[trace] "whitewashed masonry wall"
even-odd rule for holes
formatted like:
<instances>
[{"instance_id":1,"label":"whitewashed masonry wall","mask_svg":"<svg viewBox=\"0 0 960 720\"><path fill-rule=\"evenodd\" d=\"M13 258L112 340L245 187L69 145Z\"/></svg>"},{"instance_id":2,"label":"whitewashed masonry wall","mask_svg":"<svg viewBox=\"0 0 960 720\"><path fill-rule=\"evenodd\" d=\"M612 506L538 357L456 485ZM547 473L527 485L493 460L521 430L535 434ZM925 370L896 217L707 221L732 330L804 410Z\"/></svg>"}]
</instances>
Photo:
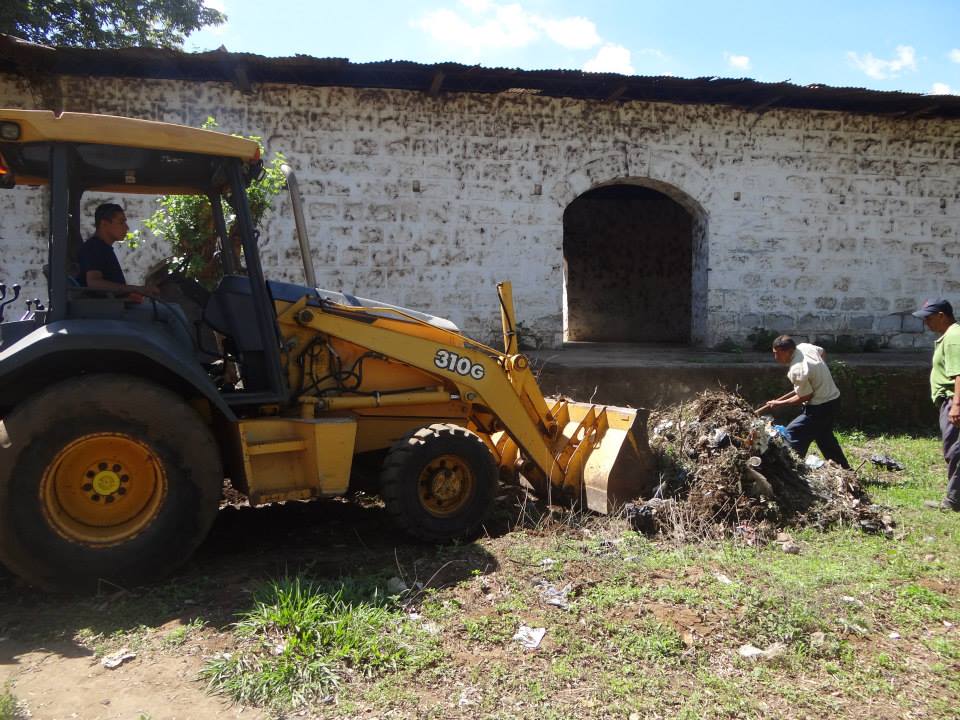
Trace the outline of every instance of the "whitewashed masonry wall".
<instances>
[{"instance_id":1,"label":"whitewashed masonry wall","mask_svg":"<svg viewBox=\"0 0 960 720\"><path fill-rule=\"evenodd\" d=\"M559 345L563 336L563 212L581 193L611 182L634 183L662 189L690 209L698 223L699 262L709 268L694 304L694 339L710 346L727 338L741 340L757 327L812 337L872 337L889 347L915 347L931 342L909 312L925 297L944 296L960 302L960 121L898 119L820 111L751 112L722 106L634 102L619 104L512 94L451 94L433 98L418 92L256 84L248 95L225 83L55 76L37 84L0 74L0 106L119 114L198 126L211 114L225 131L263 136L269 154L282 151L297 171L302 188L319 284L447 316L468 333L489 340L499 332L495 282L512 279L520 318L546 345ZM45 294L40 269L45 260L46 220L43 193L19 189L0 193L0 280L26 282L28 296ZM272 278L302 281L291 213L286 201L278 203L262 235L265 271ZM135 251L121 250L121 260L133 280L164 253L158 242L150 239ZM152 210L152 200L122 197L133 225ZM89 199L85 231L97 199Z\"/></svg>"}]
</instances>

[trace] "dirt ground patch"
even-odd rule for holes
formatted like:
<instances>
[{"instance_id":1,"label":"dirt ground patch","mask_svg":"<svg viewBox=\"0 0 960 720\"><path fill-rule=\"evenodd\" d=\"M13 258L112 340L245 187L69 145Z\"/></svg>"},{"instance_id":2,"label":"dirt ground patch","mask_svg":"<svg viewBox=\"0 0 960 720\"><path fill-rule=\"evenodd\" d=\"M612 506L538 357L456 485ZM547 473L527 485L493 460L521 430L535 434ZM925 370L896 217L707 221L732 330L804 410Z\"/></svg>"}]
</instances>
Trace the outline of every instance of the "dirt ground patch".
<instances>
[{"instance_id":1,"label":"dirt ground patch","mask_svg":"<svg viewBox=\"0 0 960 720\"><path fill-rule=\"evenodd\" d=\"M380 504L364 499L288 504L263 508L225 507L208 539L186 569L160 585L124 590L111 589L97 597L53 596L31 589L0 567L0 682L6 682L25 709L23 717L94 720L209 720L226 717L265 718L270 714L255 708L238 706L223 697L209 694L198 674L206 659L233 648L228 625L249 607L252 589L270 578L304 573L334 579L361 571L386 577L398 574L400 566L413 584L431 579L438 586L459 583L473 567L496 569L496 563L480 546L465 546L446 558L433 547L413 544L395 534ZM101 666L103 657L127 648L137 656L112 670Z\"/></svg>"},{"instance_id":2,"label":"dirt ground patch","mask_svg":"<svg viewBox=\"0 0 960 720\"><path fill-rule=\"evenodd\" d=\"M10 681L16 686L16 696L28 709L32 718L78 718L102 720L125 720L141 718L168 718L172 720L212 720L216 718L266 718L265 714L255 709L236 706L226 699L209 695L196 679L202 663L202 653L208 649L200 642L175 654L144 650L135 658L112 670L105 669L93 652L78 655L76 645L53 643L35 650L35 644L6 640L0 644L0 662L5 682Z\"/></svg>"}]
</instances>

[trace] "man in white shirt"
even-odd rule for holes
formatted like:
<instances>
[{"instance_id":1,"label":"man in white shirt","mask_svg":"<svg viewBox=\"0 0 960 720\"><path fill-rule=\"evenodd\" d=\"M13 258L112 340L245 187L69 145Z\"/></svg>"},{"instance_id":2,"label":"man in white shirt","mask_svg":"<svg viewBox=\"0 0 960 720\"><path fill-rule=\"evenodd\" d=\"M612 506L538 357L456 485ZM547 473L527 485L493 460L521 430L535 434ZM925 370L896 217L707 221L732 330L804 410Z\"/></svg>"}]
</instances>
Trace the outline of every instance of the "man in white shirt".
<instances>
[{"instance_id":1,"label":"man in white shirt","mask_svg":"<svg viewBox=\"0 0 960 720\"><path fill-rule=\"evenodd\" d=\"M778 363L789 366L787 376L793 386L793 390L779 398L769 401L757 410L757 414L787 406L802 405L802 412L786 428L788 442L794 451L804 458L812 441L816 442L825 459L834 461L843 468L851 468L833 432L834 418L838 408L840 394L827 365L823 348L807 343L798 344L789 335L781 335L773 341L773 356Z\"/></svg>"}]
</instances>

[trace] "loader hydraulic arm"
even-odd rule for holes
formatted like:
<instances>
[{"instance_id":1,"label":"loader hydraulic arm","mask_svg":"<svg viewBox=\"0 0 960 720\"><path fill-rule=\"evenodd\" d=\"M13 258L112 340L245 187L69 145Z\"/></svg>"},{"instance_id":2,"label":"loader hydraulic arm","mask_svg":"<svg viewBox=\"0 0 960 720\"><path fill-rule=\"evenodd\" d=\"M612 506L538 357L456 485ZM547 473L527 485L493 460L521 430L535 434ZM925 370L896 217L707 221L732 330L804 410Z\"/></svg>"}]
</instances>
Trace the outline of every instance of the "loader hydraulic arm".
<instances>
[{"instance_id":1,"label":"loader hydraulic arm","mask_svg":"<svg viewBox=\"0 0 960 720\"><path fill-rule=\"evenodd\" d=\"M456 393L477 417L494 415L497 425L488 435L489 444L495 448L501 467L517 468L543 498L555 493L586 500L588 507L606 513L615 499L608 497L607 481L628 435L632 446L638 445L630 434L637 412L558 400L547 404L526 357L518 352L509 283L498 287L501 300L505 343L505 354L455 333L430 327L430 333L416 333L409 322L377 316L377 308L346 306L328 302L305 308L301 301L278 316L281 327L293 322L312 331L348 342L437 377L439 386L456 387ZM590 480L589 458L593 455L594 465L600 460L604 443L615 443L617 449L607 466L592 472L601 477ZM629 497L616 497L616 503L633 498Z\"/></svg>"}]
</instances>

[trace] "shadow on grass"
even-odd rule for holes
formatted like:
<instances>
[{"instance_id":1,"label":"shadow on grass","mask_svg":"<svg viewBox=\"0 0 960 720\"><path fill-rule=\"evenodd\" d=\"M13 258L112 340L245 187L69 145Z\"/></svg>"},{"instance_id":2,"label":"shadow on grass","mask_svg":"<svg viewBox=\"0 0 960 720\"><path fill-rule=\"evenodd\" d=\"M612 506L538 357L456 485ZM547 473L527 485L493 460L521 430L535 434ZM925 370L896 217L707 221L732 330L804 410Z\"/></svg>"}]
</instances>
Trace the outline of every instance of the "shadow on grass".
<instances>
[{"instance_id":1,"label":"shadow on grass","mask_svg":"<svg viewBox=\"0 0 960 720\"><path fill-rule=\"evenodd\" d=\"M303 575L332 586L338 583L386 588L387 582L396 576L409 586L444 587L481 573L497 570L497 560L477 543L441 546L417 542L395 530L382 506L364 499L281 503L263 508L229 507L222 509L206 541L184 568L162 582L134 588L107 587L97 596L58 595L35 590L0 567L0 634L12 642L0 643L0 663L14 663L17 655L42 648L65 657L93 656L91 646L131 633L139 633L176 621L184 624L199 621L220 627L235 622L237 613L249 609L253 590L275 579Z\"/></svg>"},{"instance_id":2,"label":"shadow on grass","mask_svg":"<svg viewBox=\"0 0 960 720\"><path fill-rule=\"evenodd\" d=\"M862 434L868 440L879 438L889 438L894 437L912 440L939 439L939 430L936 417L932 416L930 424L914 425L903 428L897 428L893 429L876 424L852 425L853 424L835 425L834 432L850 435Z\"/></svg>"}]
</instances>

